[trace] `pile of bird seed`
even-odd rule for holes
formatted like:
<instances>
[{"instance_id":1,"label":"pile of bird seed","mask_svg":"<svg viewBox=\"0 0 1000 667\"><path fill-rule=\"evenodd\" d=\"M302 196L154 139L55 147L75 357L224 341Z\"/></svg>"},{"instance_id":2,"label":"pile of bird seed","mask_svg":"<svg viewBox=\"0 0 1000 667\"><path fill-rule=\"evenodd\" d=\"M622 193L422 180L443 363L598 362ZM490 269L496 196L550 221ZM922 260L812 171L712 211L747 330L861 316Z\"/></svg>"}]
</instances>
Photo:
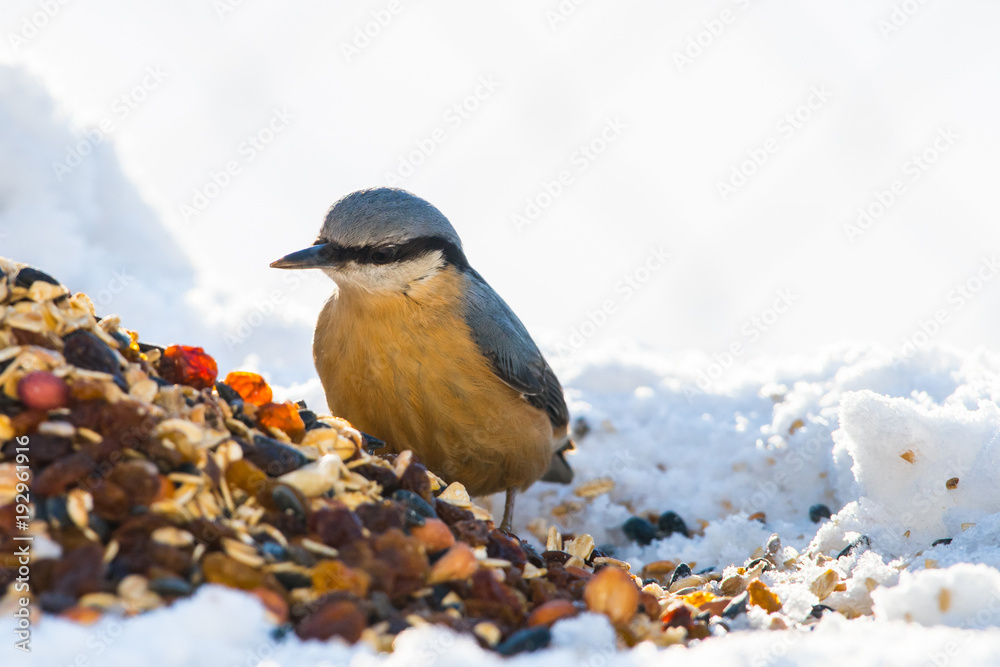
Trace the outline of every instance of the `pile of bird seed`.
<instances>
[{"instance_id":1,"label":"pile of bird seed","mask_svg":"<svg viewBox=\"0 0 1000 667\"><path fill-rule=\"evenodd\" d=\"M145 345L114 316L98 318L88 296L71 291L37 269L0 259L0 564L4 612L27 593L14 591L17 536L34 538L29 597L32 615L56 615L89 625L104 615L129 616L170 604L208 583L242 589L257 597L274 622L277 637L292 631L300 637L366 642L377 651L391 651L395 636L412 625L439 624L476 637L480 644L507 655L547 646L553 622L589 610L607 615L624 647L646 640L662 645L682 644L721 633L751 605L775 614L782 603L758 577L767 569L790 567L773 544L748 568L729 568L723 573L692 574L689 565L664 561L648 564L637 577L627 564L597 551L590 535L561 535L555 526L546 530L544 552L496 527L490 514L473 503L460 483L446 484L409 453L378 455L379 442L336 417L318 416L301 404L273 402L270 387L255 373L231 373L219 383L215 361L198 347ZM30 468L29 503L19 496L18 465ZM583 498L608 490L598 479L580 487ZM837 575L824 579L828 595L840 581Z\"/></svg>"}]
</instances>

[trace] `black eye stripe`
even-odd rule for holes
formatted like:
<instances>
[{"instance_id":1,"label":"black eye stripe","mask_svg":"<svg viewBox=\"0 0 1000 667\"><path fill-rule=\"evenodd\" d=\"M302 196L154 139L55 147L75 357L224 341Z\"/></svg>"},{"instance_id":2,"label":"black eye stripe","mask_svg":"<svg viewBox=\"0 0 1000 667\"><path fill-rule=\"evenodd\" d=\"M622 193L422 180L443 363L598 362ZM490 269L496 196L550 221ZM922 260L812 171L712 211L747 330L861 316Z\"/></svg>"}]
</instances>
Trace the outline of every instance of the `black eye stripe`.
<instances>
[{"instance_id":1,"label":"black eye stripe","mask_svg":"<svg viewBox=\"0 0 1000 667\"><path fill-rule=\"evenodd\" d=\"M447 239L434 236L427 236L413 239L401 244L377 246L347 247L330 245L330 254L335 255L342 261L354 261L361 264L384 264L414 259L433 250L441 251L447 263L452 264L461 271L470 268L461 248Z\"/></svg>"}]
</instances>

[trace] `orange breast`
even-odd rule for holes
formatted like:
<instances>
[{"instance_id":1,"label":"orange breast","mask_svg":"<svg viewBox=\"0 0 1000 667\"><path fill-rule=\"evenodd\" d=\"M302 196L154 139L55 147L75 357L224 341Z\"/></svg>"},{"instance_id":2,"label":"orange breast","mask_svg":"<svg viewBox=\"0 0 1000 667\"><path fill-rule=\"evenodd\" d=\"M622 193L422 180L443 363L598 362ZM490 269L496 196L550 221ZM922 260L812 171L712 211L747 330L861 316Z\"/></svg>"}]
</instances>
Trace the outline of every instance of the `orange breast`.
<instances>
[{"instance_id":1,"label":"orange breast","mask_svg":"<svg viewBox=\"0 0 1000 667\"><path fill-rule=\"evenodd\" d=\"M328 302L321 313L314 338L314 357L331 411L366 432L385 440L393 451L411 449L434 472L448 481L461 481L474 496L512 488L526 488L546 471L553 448L553 430L545 413L529 405L519 394L496 377L471 336L458 308L461 276L450 266L406 295L342 292Z\"/></svg>"}]
</instances>

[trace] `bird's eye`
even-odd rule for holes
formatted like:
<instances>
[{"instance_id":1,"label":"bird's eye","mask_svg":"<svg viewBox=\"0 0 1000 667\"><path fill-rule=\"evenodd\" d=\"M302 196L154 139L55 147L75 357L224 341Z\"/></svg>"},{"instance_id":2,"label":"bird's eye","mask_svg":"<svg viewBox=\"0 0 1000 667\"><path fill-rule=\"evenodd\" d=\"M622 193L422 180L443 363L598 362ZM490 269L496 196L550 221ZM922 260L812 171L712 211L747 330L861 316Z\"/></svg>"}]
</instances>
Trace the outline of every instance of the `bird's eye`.
<instances>
[{"instance_id":1,"label":"bird's eye","mask_svg":"<svg viewBox=\"0 0 1000 667\"><path fill-rule=\"evenodd\" d=\"M384 247L376 248L371 251L370 256L371 261L376 264L386 264L394 260L395 254L394 248Z\"/></svg>"}]
</instances>

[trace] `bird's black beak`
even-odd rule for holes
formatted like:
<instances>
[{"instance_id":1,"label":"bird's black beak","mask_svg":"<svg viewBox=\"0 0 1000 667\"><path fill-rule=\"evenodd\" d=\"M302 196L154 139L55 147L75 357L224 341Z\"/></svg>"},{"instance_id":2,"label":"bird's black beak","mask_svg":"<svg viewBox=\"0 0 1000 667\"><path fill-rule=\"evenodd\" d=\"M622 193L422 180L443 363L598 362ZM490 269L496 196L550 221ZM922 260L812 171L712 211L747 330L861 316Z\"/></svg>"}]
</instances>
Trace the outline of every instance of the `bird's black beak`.
<instances>
[{"instance_id":1,"label":"bird's black beak","mask_svg":"<svg viewBox=\"0 0 1000 667\"><path fill-rule=\"evenodd\" d=\"M271 263L269 267L284 269L302 269L332 267L337 263L336 248L330 244L321 244L291 253Z\"/></svg>"}]
</instances>

